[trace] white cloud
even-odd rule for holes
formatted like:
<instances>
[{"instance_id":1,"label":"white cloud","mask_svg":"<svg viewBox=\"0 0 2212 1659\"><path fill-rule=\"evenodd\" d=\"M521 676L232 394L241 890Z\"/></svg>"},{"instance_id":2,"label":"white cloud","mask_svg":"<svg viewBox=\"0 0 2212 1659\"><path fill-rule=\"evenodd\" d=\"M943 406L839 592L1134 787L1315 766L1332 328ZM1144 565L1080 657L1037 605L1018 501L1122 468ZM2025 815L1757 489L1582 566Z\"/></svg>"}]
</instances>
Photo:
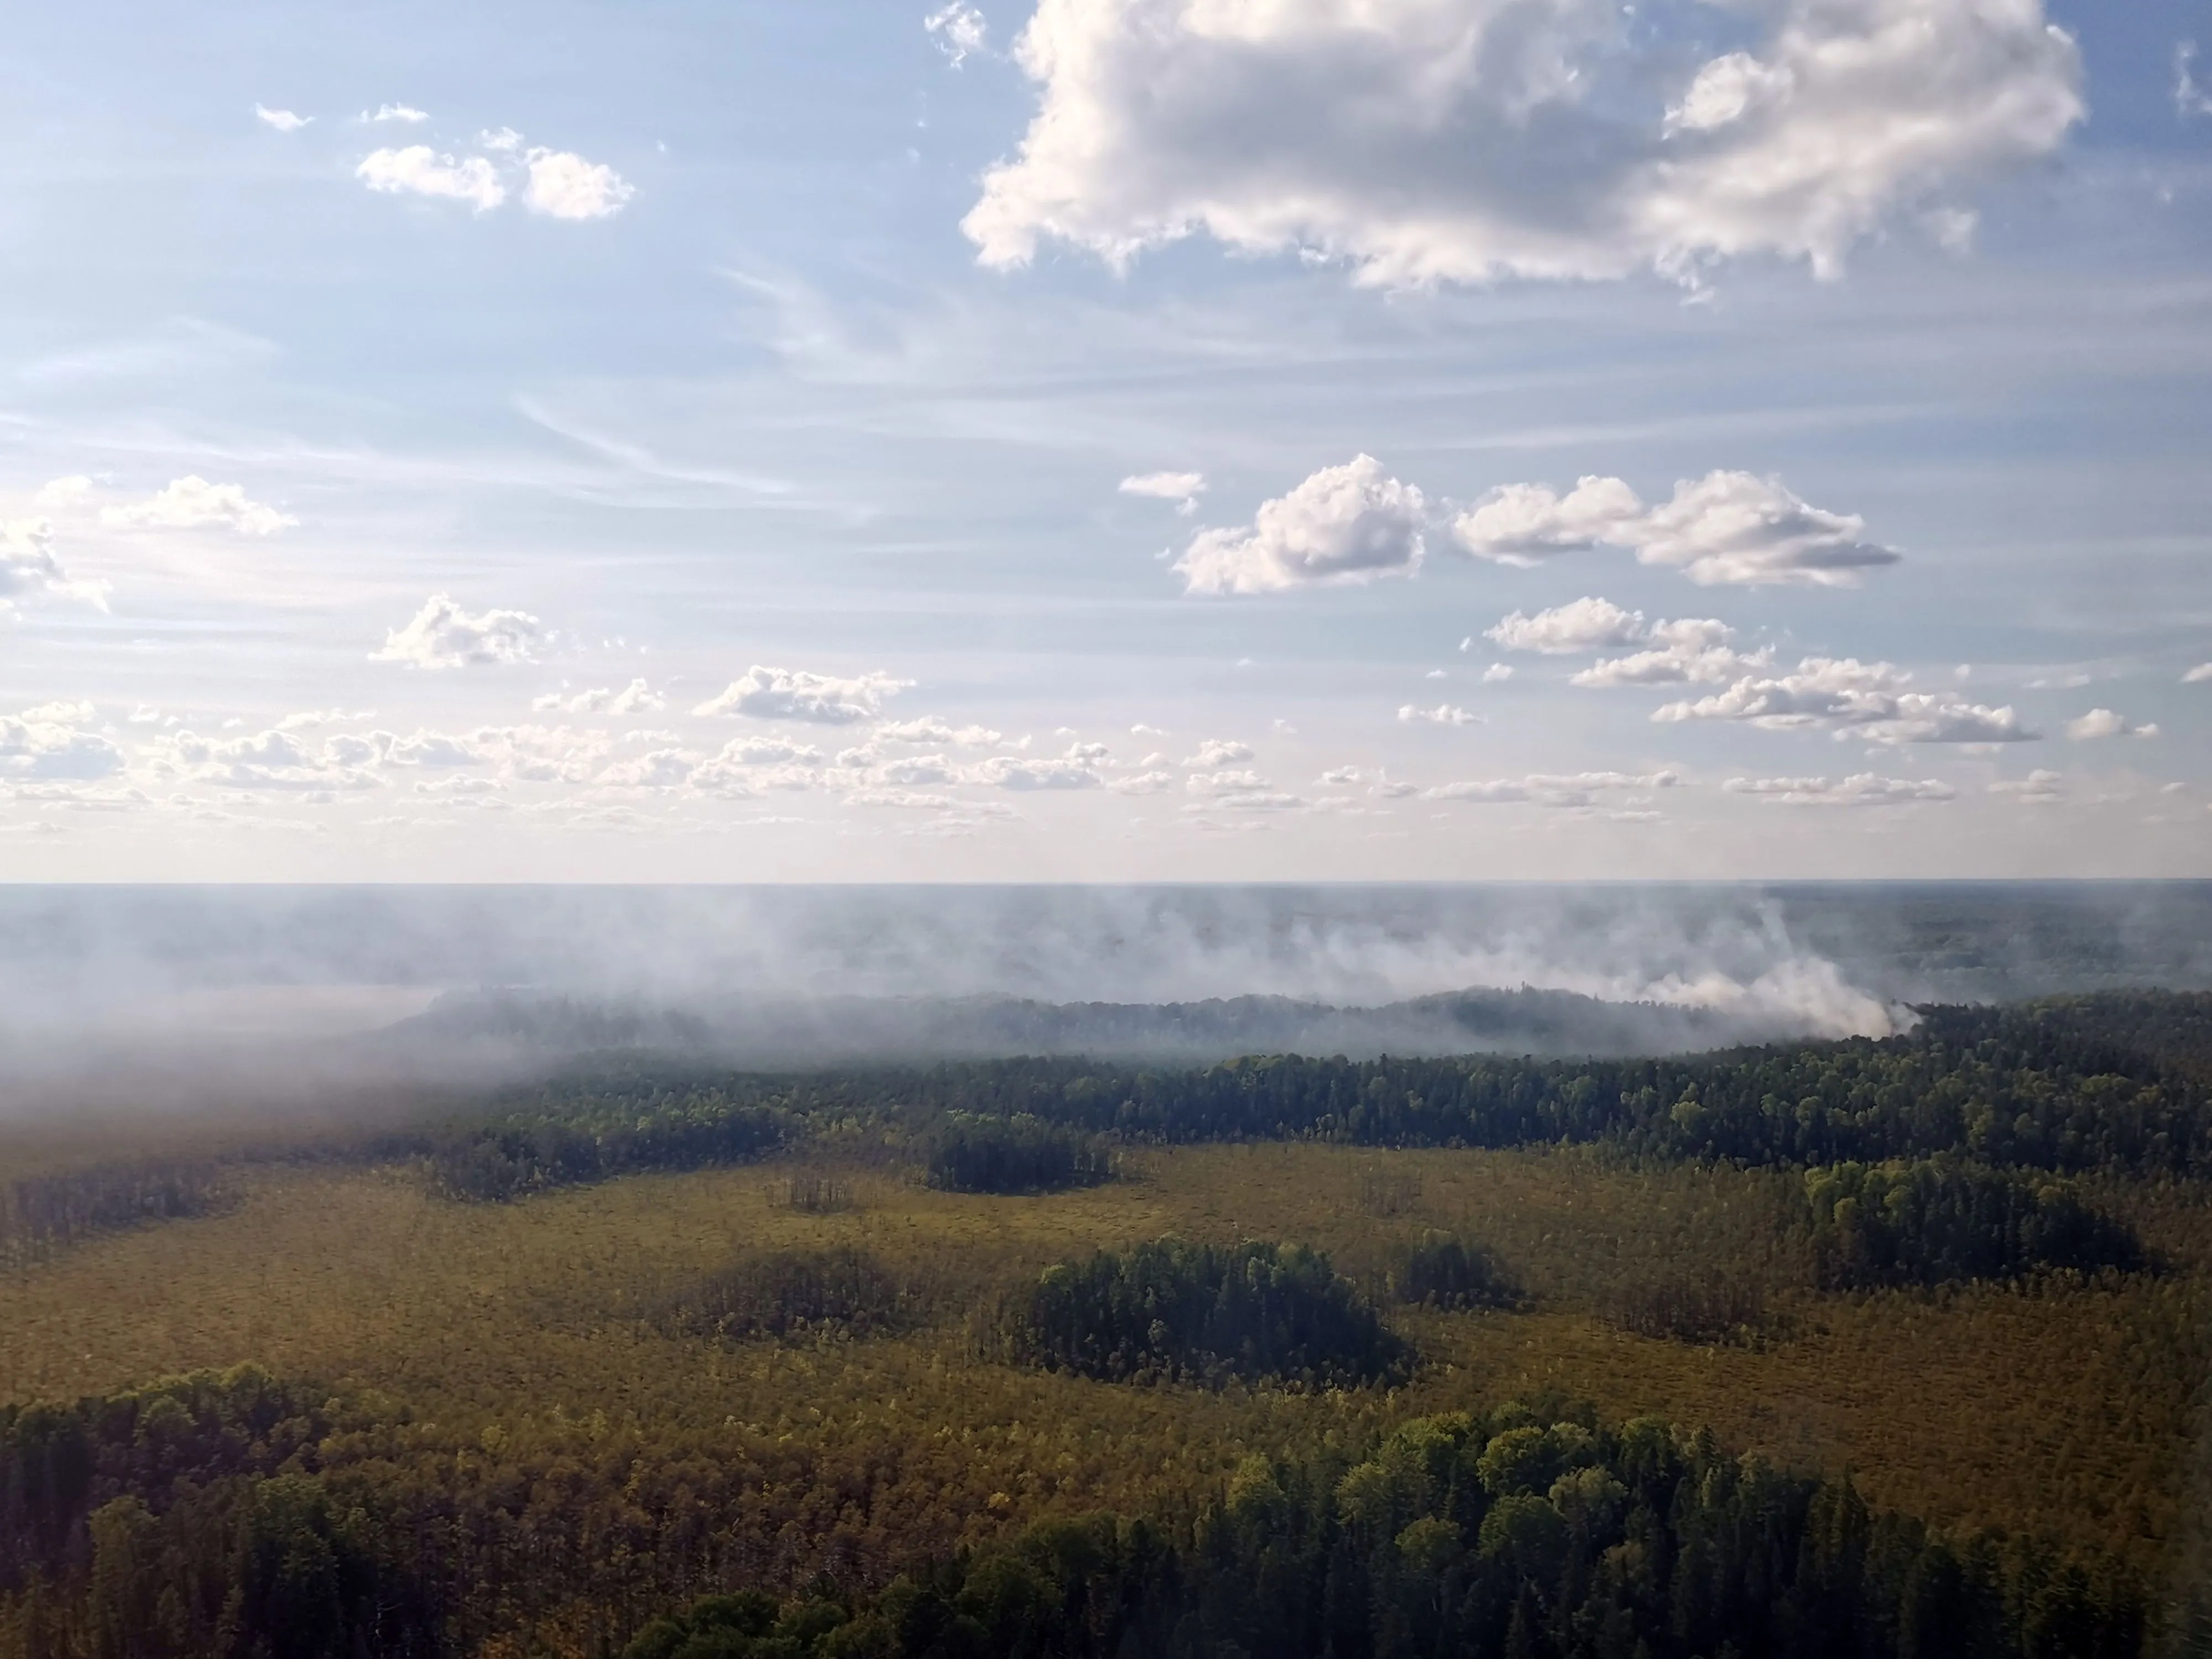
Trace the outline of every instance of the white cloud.
<instances>
[{"instance_id":1,"label":"white cloud","mask_svg":"<svg viewBox=\"0 0 2212 1659\"><path fill-rule=\"evenodd\" d=\"M871 742L915 745L948 745L967 748L995 747L1004 741L1001 732L975 724L956 728L939 718L925 716L904 722L890 722L878 726L870 734Z\"/></svg>"},{"instance_id":2,"label":"white cloud","mask_svg":"<svg viewBox=\"0 0 2212 1659\"><path fill-rule=\"evenodd\" d=\"M577 714L608 714L618 716L664 710L666 706L665 696L653 690L647 680L638 677L620 690L611 688L590 689L571 694L547 693L533 699L530 706L533 712Z\"/></svg>"},{"instance_id":3,"label":"white cloud","mask_svg":"<svg viewBox=\"0 0 2212 1659\"><path fill-rule=\"evenodd\" d=\"M1781 805L1873 806L1953 799L1956 791L1941 781L1899 779L1868 773L1853 775L1835 781L1826 777L1729 778L1722 786L1725 792L1754 796Z\"/></svg>"},{"instance_id":4,"label":"white cloud","mask_svg":"<svg viewBox=\"0 0 2212 1659\"><path fill-rule=\"evenodd\" d=\"M1174 568L1186 577L1189 592L1224 594L1270 592L1316 583L1361 582L1388 574L1407 574L1418 568L1423 555L1424 503L1420 490L1390 477L1376 459L1361 453L1346 465L1320 469L1284 496L1264 501L1249 527L1200 531Z\"/></svg>"},{"instance_id":5,"label":"white cloud","mask_svg":"<svg viewBox=\"0 0 2212 1659\"><path fill-rule=\"evenodd\" d=\"M1263 791L1272 787L1271 781L1257 772L1248 769L1227 769L1212 772L1189 775L1184 781L1188 793L1219 794Z\"/></svg>"},{"instance_id":6,"label":"white cloud","mask_svg":"<svg viewBox=\"0 0 2212 1659\"><path fill-rule=\"evenodd\" d=\"M1632 550L1640 562L1676 568L1700 585L1853 584L1863 569L1897 562L1899 554L1865 540L1863 518L1814 508L1775 478L1717 469L1701 479L1679 481L1670 501L1647 509L1625 482L1587 476L1564 498L1542 484L1504 485L1454 520L1454 534L1462 548L1476 556L1512 565L1529 565L1555 555L1608 544Z\"/></svg>"},{"instance_id":7,"label":"white cloud","mask_svg":"<svg viewBox=\"0 0 2212 1659\"><path fill-rule=\"evenodd\" d=\"M1741 653L1727 644L1734 630L1713 618L1687 618L1656 623L1645 632L1651 648L1616 658L1601 659L1571 676L1569 683L1577 687L1599 689L1668 684L1722 684L1738 675L1771 665L1771 651Z\"/></svg>"},{"instance_id":8,"label":"white cloud","mask_svg":"<svg viewBox=\"0 0 2212 1659\"><path fill-rule=\"evenodd\" d=\"M2027 804L2049 804L2063 801L2066 799L2062 774L2054 771L2037 769L2031 772L2025 780L1996 781L1988 786L1990 793L2012 797Z\"/></svg>"},{"instance_id":9,"label":"white cloud","mask_svg":"<svg viewBox=\"0 0 2212 1659\"><path fill-rule=\"evenodd\" d=\"M404 105L386 102L372 113L365 113L362 118L365 122L374 123L398 122L408 125L417 125L430 118L427 112Z\"/></svg>"},{"instance_id":10,"label":"white cloud","mask_svg":"<svg viewBox=\"0 0 2212 1659\"><path fill-rule=\"evenodd\" d=\"M1420 791L1423 799L1474 804L1527 804L1552 808L1581 808L1594 805L1601 794L1627 791L1647 792L1679 787L1681 778L1670 769L1635 775L1611 771L1559 775L1528 775L1522 777L1454 782Z\"/></svg>"},{"instance_id":11,"label":"white cloud","mask_svg":"<svg viewBox=\"0 0 2212 1659\"><path fill-rule=\"evenodd\" d=\"M884 700L914 684L877 672L848 678L755 664L719 696L695 708L692 714L704 717L734 715L763 720L787 720L828 725L849 725L872 719L880 712Z\"/></svg>"},{"instance_id":12,"label":"white cloud","mask_svg":"<svg viewBox=\"0 0 2212 1659\"><path fill-rule=\"evenodd\" d=\"M292 732L272 728L258 733L223 738L204 738L186 729L160 738L148 751L149 766L158 775L219 785L229 789L296 793L374 787L379 781L368 769L389 744L360 739L334 740L317 753Z\"/></svg>"},{"instance_id":13,"label":"white cloud","mask_svg":"<svg viewBox=\"0 0 2212 1659\"><path fill-rule=\"evenodd\" d=\"M1052 237L1122 264L1142 252L1200 232L1247 252L1297 252L1347 262L1368 284L1611 276L1651 267L1686 280L1713 258L1774 252L1832 275L1852 245L1902 212L2054 150L2083 112L2078 51L2031 0L1783 0L1730 14L1753 37L1692 70L1668 17L1577 0L1042 0L1013 47L1041 101L1015 157L990 169L963 228L988 265L1018 266Z\"/></svg>"},{"instance_id":14,"label":"white cloud","mask_svg":"<svg viewBox=\"0 0 2212 1659\"><path fill-rule=\"evenodd\" d=\"M1408 704L1399 708L1396 717L1401 724L1430 724L1456 726L1483 723L1482 717L1462 708L1447 703L1441 703L1433 708L1425 708Z\"/></svg>"},{"instance_id":15,"label":"white cloud","mask_svg":"<svg viewBox=\"0 0 2212 1659\"><path fill-rule=\"evenodd\" d=\"M1632 545L1632 527L1644 517L1644 504L1629 486L1618 478L1585 475L1565 497L1543 484L1519 483L1500 486L1454 520L1453 533L1462 547L1474 556L1510 566L1528 568L1562 553L1588 550L1606 542Z\"/></svg>"},{"instance_id":16,"label":"white cloud","mask_svg":"<svg viewBox=\"0 0 2212 1659\"><path fill-rule=\"evenodd\" d=\"M373 191L386 193L408 193L467 202L479 213L495 208L506 199L507 191L491 161L477 155L458 161L451 155L441 155L423 144L374 150L359 164L355 173Z\"/></svg>"},{"instance_id":17,"label":"white cloud","mask_svg":"<svg viewBox=\"0 0 2212 1659\"><path fill-rule=\"evenodd\" d=\"M715 758L729 764L748 766L771 765L817 765L823 761L822 752L814 747L772 738L742 738L730 740Z\"/></svg>"},{"instance_id":18,"label":"white cloud","mask_svg":"<svg viewBox=\"0 0 2212 1659\"><path fill-rule=\"evenodd\" d=\"M2125 735L2140 738L2154 738L2160 734L2156 724L2136 725L2118 713L2107 708L2097 708L2068 723L2066 729L2069 738L2077 741L2094 740Z\"/></svg>"},{"instance_id":19,"label":"white cloud","mask_svg":"<svg viewBox=\"0 0 2212 1659\"><path fill-rule=\"evenodd\" d=\"M45 520L0 520L0 615L9 611L19 599L45 595L79 600L106 609L106 583L71 578L53 552L52 525Z\"/></svg>"},{"instance_id":20,"label":"white cloud","mask_svg":"<svg viewBox=\"0 0 2212 1659\"><path fill-rule=\"evenodd\" d=\"M1484 670L1479 678L1479 683L1482 684L1494 684L1505 683L1512 678L1516 672L1511 665L1494 661Z\"/></svg>"},{"instance_id":21,"label":"white cloud","mask_svg":"<svg viewBox=\"0 0 2212 1659\"><path fill-rule=\"evenodd\" d=\"M1008 790L1024 791L1084 789L1103 787L1104 777L1096 766L1105 752L1100 745L1073 744L1064 757L1032 758L1007 756L993 757L969 769L966 777L971 781Z\"/></svg>"},{"instance_id":22,"label":"white cloud","mask_svg":"<svg viewBox=\"0 0 2212 1659\"><path fill-rule=\"evenodd\" d=\"M1163 793L1173 789L1176 781L1172 774L1160 770L1147 770L1142 772L1107 779L1106 787L1118 793L1140 795Z\"/></svg>"},{"instance_id":23,"label":"white cloud","mask_svg":"<svg viewBox=\"0 0 2212 1659\"><path fill-rule=\"evenodd\" d=\"M255 536L266 536L298 524L296 518L248 499L241 484L212 483L193 474L175 479L146 500L106 506L99 513L101 522L111 526L141 529L221 527Z\"/></svg>"},{"instance_id":24,"label":"white cloud","mask_svg":"<svg viewBox=\"0 0 2212 1659\"><path fill-rule=\"evenodd\" d=\"M545 636L536 617L518 611L494 610L471 616L447 594L430 595L416 615L402 628L389 631L384 646L369 655L372 661L398 663L411 668L436 671L472 666L509 665L533 661Z\"/></svg>"},{"instance_id":25,"label":"white cloud","mask_svg":"<svg viewBox=\"0 0 2212 1659\"><path fill-rule=\"evenodd\" d=\"M1768 730L1829 729L1882 744L1926 743L1991 744L2034 739L2039 734L2022 725L2012 707L1993 708L1968 702L1953 689L1921 693L1907 690L1911 677L1887 662L1867 664L1854 659L1806 658L1790 675L1747 674L1717 694L1662 706L1651 717L1660 722L1715 720L1740 720Z\"/></svg>"},{"instance_id":26,"label":"white cloud","mask_svg":"<svg viewBox=\"0 0 2212 1659\"><path fill-rule=\"evenodd\" d=\"M2212 94L2196 82L2193 71L2197 46L2194 41L2185 40L2177 43L2174 53L2175 82L2173 94L2177 114L2185 120L2197 116L2212 115Z\"/></svg>"},{"instance_id":27,"label":"white cloud","mask_svg":"<svg viewBox=\"0 0 2212 1659\"><path fill-rule=\"evenodd\" d=\"M843 798L847 804L863 806L913 810L949 811L958 808L962 804L955 799L943 794L902 790L867 788L848 792Z\"/></svg>"},{"instance_id":28,"label":"white cloud","mask_svg":"<svg viewBox=\"0 0 2212 1659\"><path fill-rule=\"evenodd\" d=\"M635 194L635 188L608 165L589 162L577 154L540 149L532 149L527 154L528 182L525 193L526 204L533 212L565 220L582 220L605 217L617 212Z\"/></svg>"},{"instance_id":29,"label":"white cloud","mask_svg":"<svg viewBox=\"0 0 2212 1659\"><path fill-rule=\"evenodd\" d=\"M1212 769L1230 763L1252 759L1255 750L1247 744L1236 739L1208 738L1200 742L1195 753L1185 758L1181 763L1187 767Z\"/></svg>"},{"instance_id":30,"label":"white cloud","mask_svg":"<svg viewBox=\"0 0 2212 1659\"><path fill-rule=\"evenodd\" d=\"M55 782L87 782L113 776L125 767L124 753L106 737L77 729L94 716L90 704L52 703L24 711L20 717L0 716L0 777Z\"/></svg>"},{"instance_id":31,"label":"white cloud","mask_svg":"<svg viewBox=\"0 0 2212 1659\"><path fill-rule=\"evenodd\" d=\"M1648 637L1644 613L1628 611L1601 598L1588 596L1529 616L1516 610L1484 634L1504 649L1551 654L1571 654L1639 643Z\"/></svg>"},{"instance_id":32,"label":"white cloud","mask_svg":"<svg viewBox=\"0 0 2212 1659\"><path fill-rule=\"evenodd\" d=\"M967 57L987 50L987 22L981 11L966 0L951 0L923 18L923 26L955 69L961 67Z\"/></svg>"},{"instance_id":33,"label":"white cloud","mask_svg":"<svg viewBox=\"0 0 2212 1659\"><path fill-rule=\"evenodd\" d=\"M2180 678L2183 684L2197 684L2212 682L2212 661L2187 670Z\"/></svg>"},{"instance_id":34,"label":"white cloud","mask_svg":"<svg viewBox=\"0 0 2212 1659\"><path fill-rule=\"evenodd\" d=\"M1204 493L1208 484L1203 473L1193 471L1183 472L1161 471L1124 477L1117 487L1121 493L1176 502L1179 514L1188 515L1195 512L1198 496Z\"/></svg>"},{"instance_id":35,"label":"white cloud","mask_svg":"<svg viewBox=\"0 0 2212 1659\"><path fill-rule=\"evenodd\" d=\"M1897 562L1898 553L1865 542L1863 518L1814 508L1774 478L1717 470L1699 481L1678 483L1673 500L1651 510L1640 526L1634 550L1640 562L1678 568L1698 584L1759 585L1796 581L1848 586L1861 569Z\"/></svg>"},{"instance_id":36,"label":"white cloud","mask_svg":"<svg viewBox=\"0 0 2212 1659\"><path fill-rule=\"evenodd\" d=\"M1183 810L1187 812L1199 812L1213 810L1248 812L1291 811L1305 809L1308 804L1303 798L1293 793L1262 789L1222 793L1206 803L1188 805Z\"/></svg>"},{"instance_id":37,"label":"white cloud","mask_svg":"<svg viewBox=\"0 0 2212 1659\"><path fill-rule=\"evenodd\" d=\"M313 117L302 117L288 109L266 107L257 101L252 112L258 119L280 132L290 133L300 130L313 120Z\"/></svg>"},{"instance_id":38,"label":"white cloud","mask_svg":"<svg viewBox=\"0 0 2212 1659\"><path fill-rule=\"evenodd\" d=\"M609 766L596 781L601 785L611 787L660 790L675 789L690 782L699 764L697 758L676 749L661 749Z\"/></svg>"},{"instance_id":39,"label":"white cloud","mask_svg":"<svg viewBox=\"0 0 2212 1659\"><path fill-rule=\"evenodd\" d=\"M1586 688L1687 683L1719 684L1748 669L1766 665L1768 653L1740 654L1727 644L1735 631L1716 618L1685 618L1647 623L1642 612L1626 611L1600 598L1586 597L1530 617L1516 611L1486 633L1506 649L1562 655L1638 643L1650 647L1626 656L1601 660L1571 676L1571 684Z\"/></svg>"},{"instance_id":40,"label":"white cloud","mask_svg":"<svg viewBox=\"0 0 2212 1659\"><path fill-rule=\"evenodd\" d=\"M900 757L884 762L875 767L874 776L879 782L896 785L947 785L960 781L960 770L945 754L938 753Z\"/></svg>"}]
</instances>

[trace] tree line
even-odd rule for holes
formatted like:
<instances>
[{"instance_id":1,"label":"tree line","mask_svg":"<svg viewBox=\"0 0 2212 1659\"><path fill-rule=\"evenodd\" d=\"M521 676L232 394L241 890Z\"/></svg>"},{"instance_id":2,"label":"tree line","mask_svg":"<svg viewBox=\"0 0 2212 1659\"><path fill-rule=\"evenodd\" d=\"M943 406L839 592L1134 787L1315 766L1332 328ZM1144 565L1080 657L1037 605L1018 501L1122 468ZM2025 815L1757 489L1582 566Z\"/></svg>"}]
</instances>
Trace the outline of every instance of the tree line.
<instances>
[{"instance_id":1,"label":"tree line","mask_svg":"<svg viewBox=\"0 0 2212 1659\"><path fill-rule=\"evenodd\" d=\"M1086 1259L1054 1264L1000 1310L989 1346L994 1358L1120 1383L1190 1382L1217 1387L1233 1377L1311 1389L1403 1379L1413 1353L1322 1253L1304 1246L1250 1242L1224 1247L1164 1238L1122 1252L1100 1250Z\"/></svg>"},{"instance_id":2,"label":"tree line","mask_svg":"<svg viewBox=\"0 0 2212 1659\"><path fill-rule=\"evenodd\" d=\"M1775 1659L2095 1658L2139 1654L2153 1626L2142 1589L2114 1567L2014 1536L1953 1534L1867 1507L1848 1480L1793 1474L1655 1419L1612 1424L1563 1401L1417 1419L1385 1436L1282 1461L1254 1455L1195 1505L1133 1518L1093 1514L1045 1522L1000 1543L952 1551L935 1528L911 1526L885 1571L806 1577L727 1558L698 1581L702 1527L721 1504L772 1533L793 1523L761 1506L787 1486L761 1471L722 1490L714 1465L692 1459L648 1481L619 1444L601 1462L541 1462L488 1431L453 1438L387 1399L337 1397L246 1369L60 1406L0 1412L0 1653L39 1659L332 1659L471 1652L518 1607L588 1603L599 1620L591 1644L640 1659L1116 1659L1134 1652L1186 1659L1402 1659L1480 1652L1527 1659Z\"/></svg>"}]
</instances>

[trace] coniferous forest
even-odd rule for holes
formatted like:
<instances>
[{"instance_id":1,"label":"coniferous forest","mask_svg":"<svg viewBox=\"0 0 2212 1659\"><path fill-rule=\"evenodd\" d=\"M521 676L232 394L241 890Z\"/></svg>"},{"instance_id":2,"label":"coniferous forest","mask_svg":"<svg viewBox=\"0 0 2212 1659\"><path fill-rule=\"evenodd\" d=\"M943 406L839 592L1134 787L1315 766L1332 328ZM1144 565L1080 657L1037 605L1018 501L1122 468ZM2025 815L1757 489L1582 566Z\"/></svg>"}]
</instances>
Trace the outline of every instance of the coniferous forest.
<instances>
[{"instance_id":1,"label":"coniferous forest","mask_svg":"<svg viewBox=\"0 0 2212 1659\"><path fill-rule=\"evenodd\" d=\"M10 1145L0 1224L0 1653L9 1659L475 1654L773 1659L1525 1656L2184 1656L2212 1640L2212 997L2121 993L2007 1006L1929 1008L1906 1035L1626 1061L1267 1056L1184 1069L1054 1058L757 1076L616 1054L522 1087L415 1104L346 1130L179 1134L172 1147Z\"/></svg>"}]
</instances>

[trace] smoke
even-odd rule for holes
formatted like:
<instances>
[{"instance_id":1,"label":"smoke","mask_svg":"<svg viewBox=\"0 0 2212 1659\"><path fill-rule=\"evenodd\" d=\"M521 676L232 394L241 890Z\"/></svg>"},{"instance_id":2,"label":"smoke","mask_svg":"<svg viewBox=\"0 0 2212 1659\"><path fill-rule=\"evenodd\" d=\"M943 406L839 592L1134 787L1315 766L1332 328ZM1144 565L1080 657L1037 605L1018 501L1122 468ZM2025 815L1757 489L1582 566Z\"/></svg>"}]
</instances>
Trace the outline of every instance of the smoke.
<instances>
[{"instance_id":1,"label":"smoke","mask_svg":"<svg viewBox=\"0 0 2212 1659\"><path fill-rule=\"evenodd\" d=\"M1680 1019L1597 1022L1584 1046L1636 1048L1783 1037L1887 1035L1909 1021L1908 1001L1986 999L2112 983L2212 983L2212 885L1932 885L1890 887L1532 886L657 888L0 888L0 1101L54 1097L56 1079L131 1073L134 1088L301 1093L369 1075L458 1083L492 1063L482 1043L463 1054L427 1046L419 1020L398 1041L374 1038L443 998L498 994L647 1017L677 1013L739 1059L875 1054L921 1044L939 1018L915 1007L1018 1000L1020 1018L962 1014L957 1048L1085 1043L1093 1030L1141 1048L1147 1029L1182 1032L1181 1053L1240 1042L1305 1040L1498 1048L1534 1042L1527 1018L1497 1002L1474 1023L1462 1012L1329 1025L1322 1012L1387 1009L1468 992L1530 990L1674 1012ZM1198 1016L1187 1010L1217 1000L1278 999L1304 1012ZM1575 1024L1554 1002L1537 1022L1554 1052L1576 1048ZM1065 1004L1152 1009L1154 1018L1053 1016L1036 1011Z\"/></svg>"}]
</instances>

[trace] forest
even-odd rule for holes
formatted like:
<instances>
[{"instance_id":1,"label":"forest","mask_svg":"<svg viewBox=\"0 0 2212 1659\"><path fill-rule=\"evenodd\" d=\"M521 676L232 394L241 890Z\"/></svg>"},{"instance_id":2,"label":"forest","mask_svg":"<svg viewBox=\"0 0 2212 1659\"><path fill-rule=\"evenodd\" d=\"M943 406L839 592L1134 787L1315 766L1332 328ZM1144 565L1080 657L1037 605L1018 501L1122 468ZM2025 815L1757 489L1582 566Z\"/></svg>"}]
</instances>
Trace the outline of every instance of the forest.
<instances>
[{"instance_id":1,"label":"forest","mask_svg":"<svg viewBox=\"0 0 2212 1659\"><path fill-rule=\"evenodd\" d=\"M1632 1061L1264 1056L1180 1070L1054 1058L748 1076L628 1052L482 1098L423 1100L356 1128L259 1136L233 1127L124 1146L0 1137L0 1650L7 1659L470 1654L857 1659L937 1656L1597 1656L2184 1655L2212 1644L2212 997L2118 993L2008 1006L1926 1009L1906 1035Z\"/></svg>"}]
</instances>

